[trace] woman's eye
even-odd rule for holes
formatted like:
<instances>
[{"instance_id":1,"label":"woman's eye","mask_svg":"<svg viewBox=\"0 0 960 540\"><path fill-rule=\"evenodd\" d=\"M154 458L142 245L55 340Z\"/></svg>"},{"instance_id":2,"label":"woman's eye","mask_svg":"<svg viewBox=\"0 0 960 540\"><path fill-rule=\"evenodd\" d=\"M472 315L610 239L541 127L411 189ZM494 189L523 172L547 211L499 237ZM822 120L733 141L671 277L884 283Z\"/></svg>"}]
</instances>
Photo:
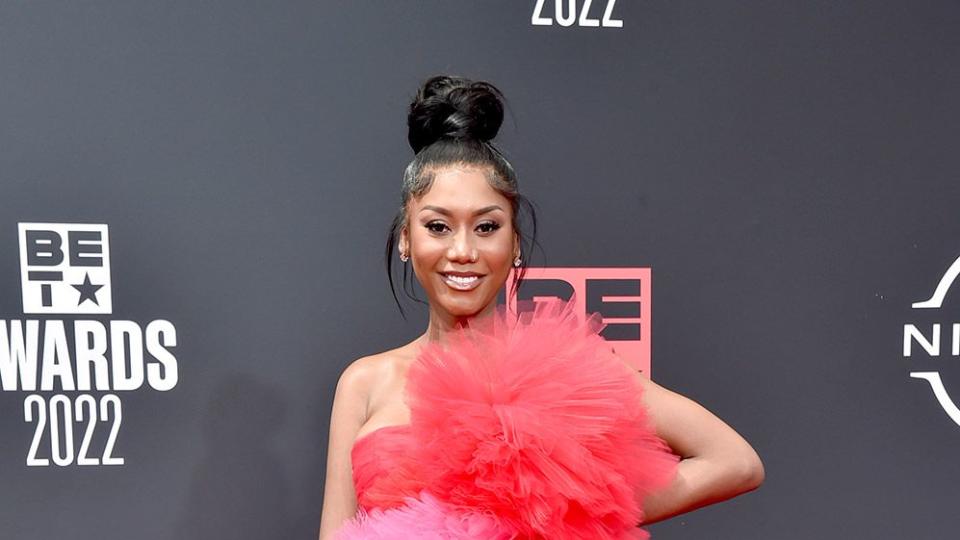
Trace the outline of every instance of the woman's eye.
<instances>
[{"instance_id":1,"label":"woman's eye","mask_svg":"<svg viewBox=\"0 0 960 540\"><path fill-rule=\"evenodd\" d=\"M486 222L488 223L483 223L477 226L478 231L484 234L488 234L493 232L500 228L500 225L494 222ZM439 222L430 222L424 225L429 231L436 233L443 233L447 228L446 224Z\"/></svg>"}]
</instances>

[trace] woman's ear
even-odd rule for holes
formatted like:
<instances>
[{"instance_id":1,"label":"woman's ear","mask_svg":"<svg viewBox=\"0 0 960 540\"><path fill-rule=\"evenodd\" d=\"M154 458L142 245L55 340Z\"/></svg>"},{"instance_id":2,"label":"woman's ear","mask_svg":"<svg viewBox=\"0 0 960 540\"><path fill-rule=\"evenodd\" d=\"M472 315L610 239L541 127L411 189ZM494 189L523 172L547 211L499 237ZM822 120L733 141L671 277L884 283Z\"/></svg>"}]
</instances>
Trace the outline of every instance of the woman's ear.
<instances>
[{"instance_id":1,"label":"woman's ear","mask_svg":"<svg viewBox=\"0 0 960 540\"><path fill-rule=\"evenodd\" d=\"M398 248L401 254L407 254L409 257L409 235L407 227L403 226L400 232L400 236L398 244Z\"/></svg>"}]
</instances>

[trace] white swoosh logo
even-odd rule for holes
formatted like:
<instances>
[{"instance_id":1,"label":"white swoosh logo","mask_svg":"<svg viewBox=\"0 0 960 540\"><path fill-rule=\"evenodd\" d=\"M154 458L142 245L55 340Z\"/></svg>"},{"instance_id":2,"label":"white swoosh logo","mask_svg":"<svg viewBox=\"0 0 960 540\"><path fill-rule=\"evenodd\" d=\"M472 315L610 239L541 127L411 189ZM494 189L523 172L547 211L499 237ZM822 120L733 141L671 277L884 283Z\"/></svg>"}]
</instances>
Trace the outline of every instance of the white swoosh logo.
<instances>
[{"instance_id":1,"label":"white swoosh logo","mask_svg":"<svg viewBox=\"0 0 960 540\"><path fill-rule=\"evenodd\" d=\"M952 420L960 427L960 410L950 397L947 392L942 382L939 372L910 372L911 378L917 378L924 379L928 381L940 405Z\"/></svg>"},{"instance_id":2,"label":"white swoosh logo","mask_svg":"<svg viewBox=\"0 0 960 540\"><path fill-rule=\"evenodd\" d=\"M940 308L946 294L960 273L960 257L958 257L948 269L939 282L931 298L925 301L913 303L912 308Z\"/></svg>"}]
</instances>

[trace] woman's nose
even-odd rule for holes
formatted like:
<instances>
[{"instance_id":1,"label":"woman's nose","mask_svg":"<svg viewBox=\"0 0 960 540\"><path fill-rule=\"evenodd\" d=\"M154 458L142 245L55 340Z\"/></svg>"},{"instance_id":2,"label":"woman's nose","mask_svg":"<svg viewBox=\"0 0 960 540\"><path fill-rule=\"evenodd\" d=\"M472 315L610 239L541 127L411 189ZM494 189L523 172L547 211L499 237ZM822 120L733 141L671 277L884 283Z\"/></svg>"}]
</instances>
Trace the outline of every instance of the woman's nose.
<instances>
[{"instance_id":1,"label":"woman's nose","mask_svg":"<svg viewBox=\"0 0 960 540\"><path fill-rule=\"evenodd\" d=\"M461 231L454 235L453 234L452 243L448 251L448 258L453 261L462 262L474 262L477 258L477 251L467 231Z\"/></svg>"}]
</instances>

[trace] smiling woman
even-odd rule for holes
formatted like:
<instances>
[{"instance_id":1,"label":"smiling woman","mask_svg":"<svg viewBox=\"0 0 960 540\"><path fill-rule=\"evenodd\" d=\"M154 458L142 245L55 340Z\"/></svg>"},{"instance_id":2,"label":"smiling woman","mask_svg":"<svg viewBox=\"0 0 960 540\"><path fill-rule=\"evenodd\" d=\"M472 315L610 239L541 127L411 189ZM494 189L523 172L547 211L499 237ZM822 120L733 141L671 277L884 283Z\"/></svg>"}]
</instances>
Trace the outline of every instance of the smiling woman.
<instances>
[{"instance_id":1,"label":"smiling woman","mask_svg":"<svg viewBox=\"0 0 960 540\"><path fill-rule=\"evenodd\" d=\"M491 187L483 170L475 166L449 166L437 172L430 190L418 199L409 202L411 224L402 229L399 244L400 253L407 256L432 306L431 313L435 338L441 329L453 327L456 318L488 313L495 305L495 299L509 272L512 263L520 259L520 241L511 223L509 200Z\"/></svg>"},{"instance_id":2,"label":"smiling woman","mask_svg":"<svg viewBox=\"0 0 960 540\"><path fill-rule=\"evenodd\" d=\"M518 190L518 180L513 168L493 142L503 120L503 95L492 84L453 77L437 76L426 81L411 104L408 116L408 140L416 155L404 171L401 204L391 226L385 249L388 278L393 289L393 253L398 249L403 263L412 257L414 273L425 288L431 302L431 290L417 270L426 267L419 261L436 249L452 249L450 262L443 268L433 271L445 275L483 273L476 269L466 269L472 257L507 255L518 270L514 285L526 274L521 243L530 248L536 243L536 214L532 205ZM421 301L411 291L408 268L404 264L402 280L407 294L416 301ZM529 217L532 234L526 238L520 226L520 215L525 212ZM506 272L501 275L487 276L486 281L496 290L505 280ZM394 296L402 315L404 311L394 290ZM421 243L424 247L423 258L419 252ZM479 243L476 238L491 238ZM493 271L501 267L488 265Z\"/></svg>"},{"instance_id":3,"label":"smiling woman","mask_svg":"<svg viewBox=\"0 0 960 540\"><path fill-rule=\"evenodd\" d=\"M573 304L558 300L539 302L517 314L495 304L513 266L518 281L525 271L524 242L535 243L536 220L532 206L519 192L513 168L492 142L503 120L502 94L490 84L441 75L425 82L410 106L408 139L416 155L404 172L402 204L392 224L386 248L387 272L393 288L393 255L398 252L406 284L410 268L427 296L429 316L424 334L398 348L353 361L339 378L332 411L320 538L342 540L386 538L491 539L642 539L648 535L636 527L757 488L764 476L761 462L749 444L724 422L694 402L657 385L625 365L600 336L601 318L574 312ZM525 207L530 213L534 236L522 235L518 216Z\"/></svg>"}]
</instances>

